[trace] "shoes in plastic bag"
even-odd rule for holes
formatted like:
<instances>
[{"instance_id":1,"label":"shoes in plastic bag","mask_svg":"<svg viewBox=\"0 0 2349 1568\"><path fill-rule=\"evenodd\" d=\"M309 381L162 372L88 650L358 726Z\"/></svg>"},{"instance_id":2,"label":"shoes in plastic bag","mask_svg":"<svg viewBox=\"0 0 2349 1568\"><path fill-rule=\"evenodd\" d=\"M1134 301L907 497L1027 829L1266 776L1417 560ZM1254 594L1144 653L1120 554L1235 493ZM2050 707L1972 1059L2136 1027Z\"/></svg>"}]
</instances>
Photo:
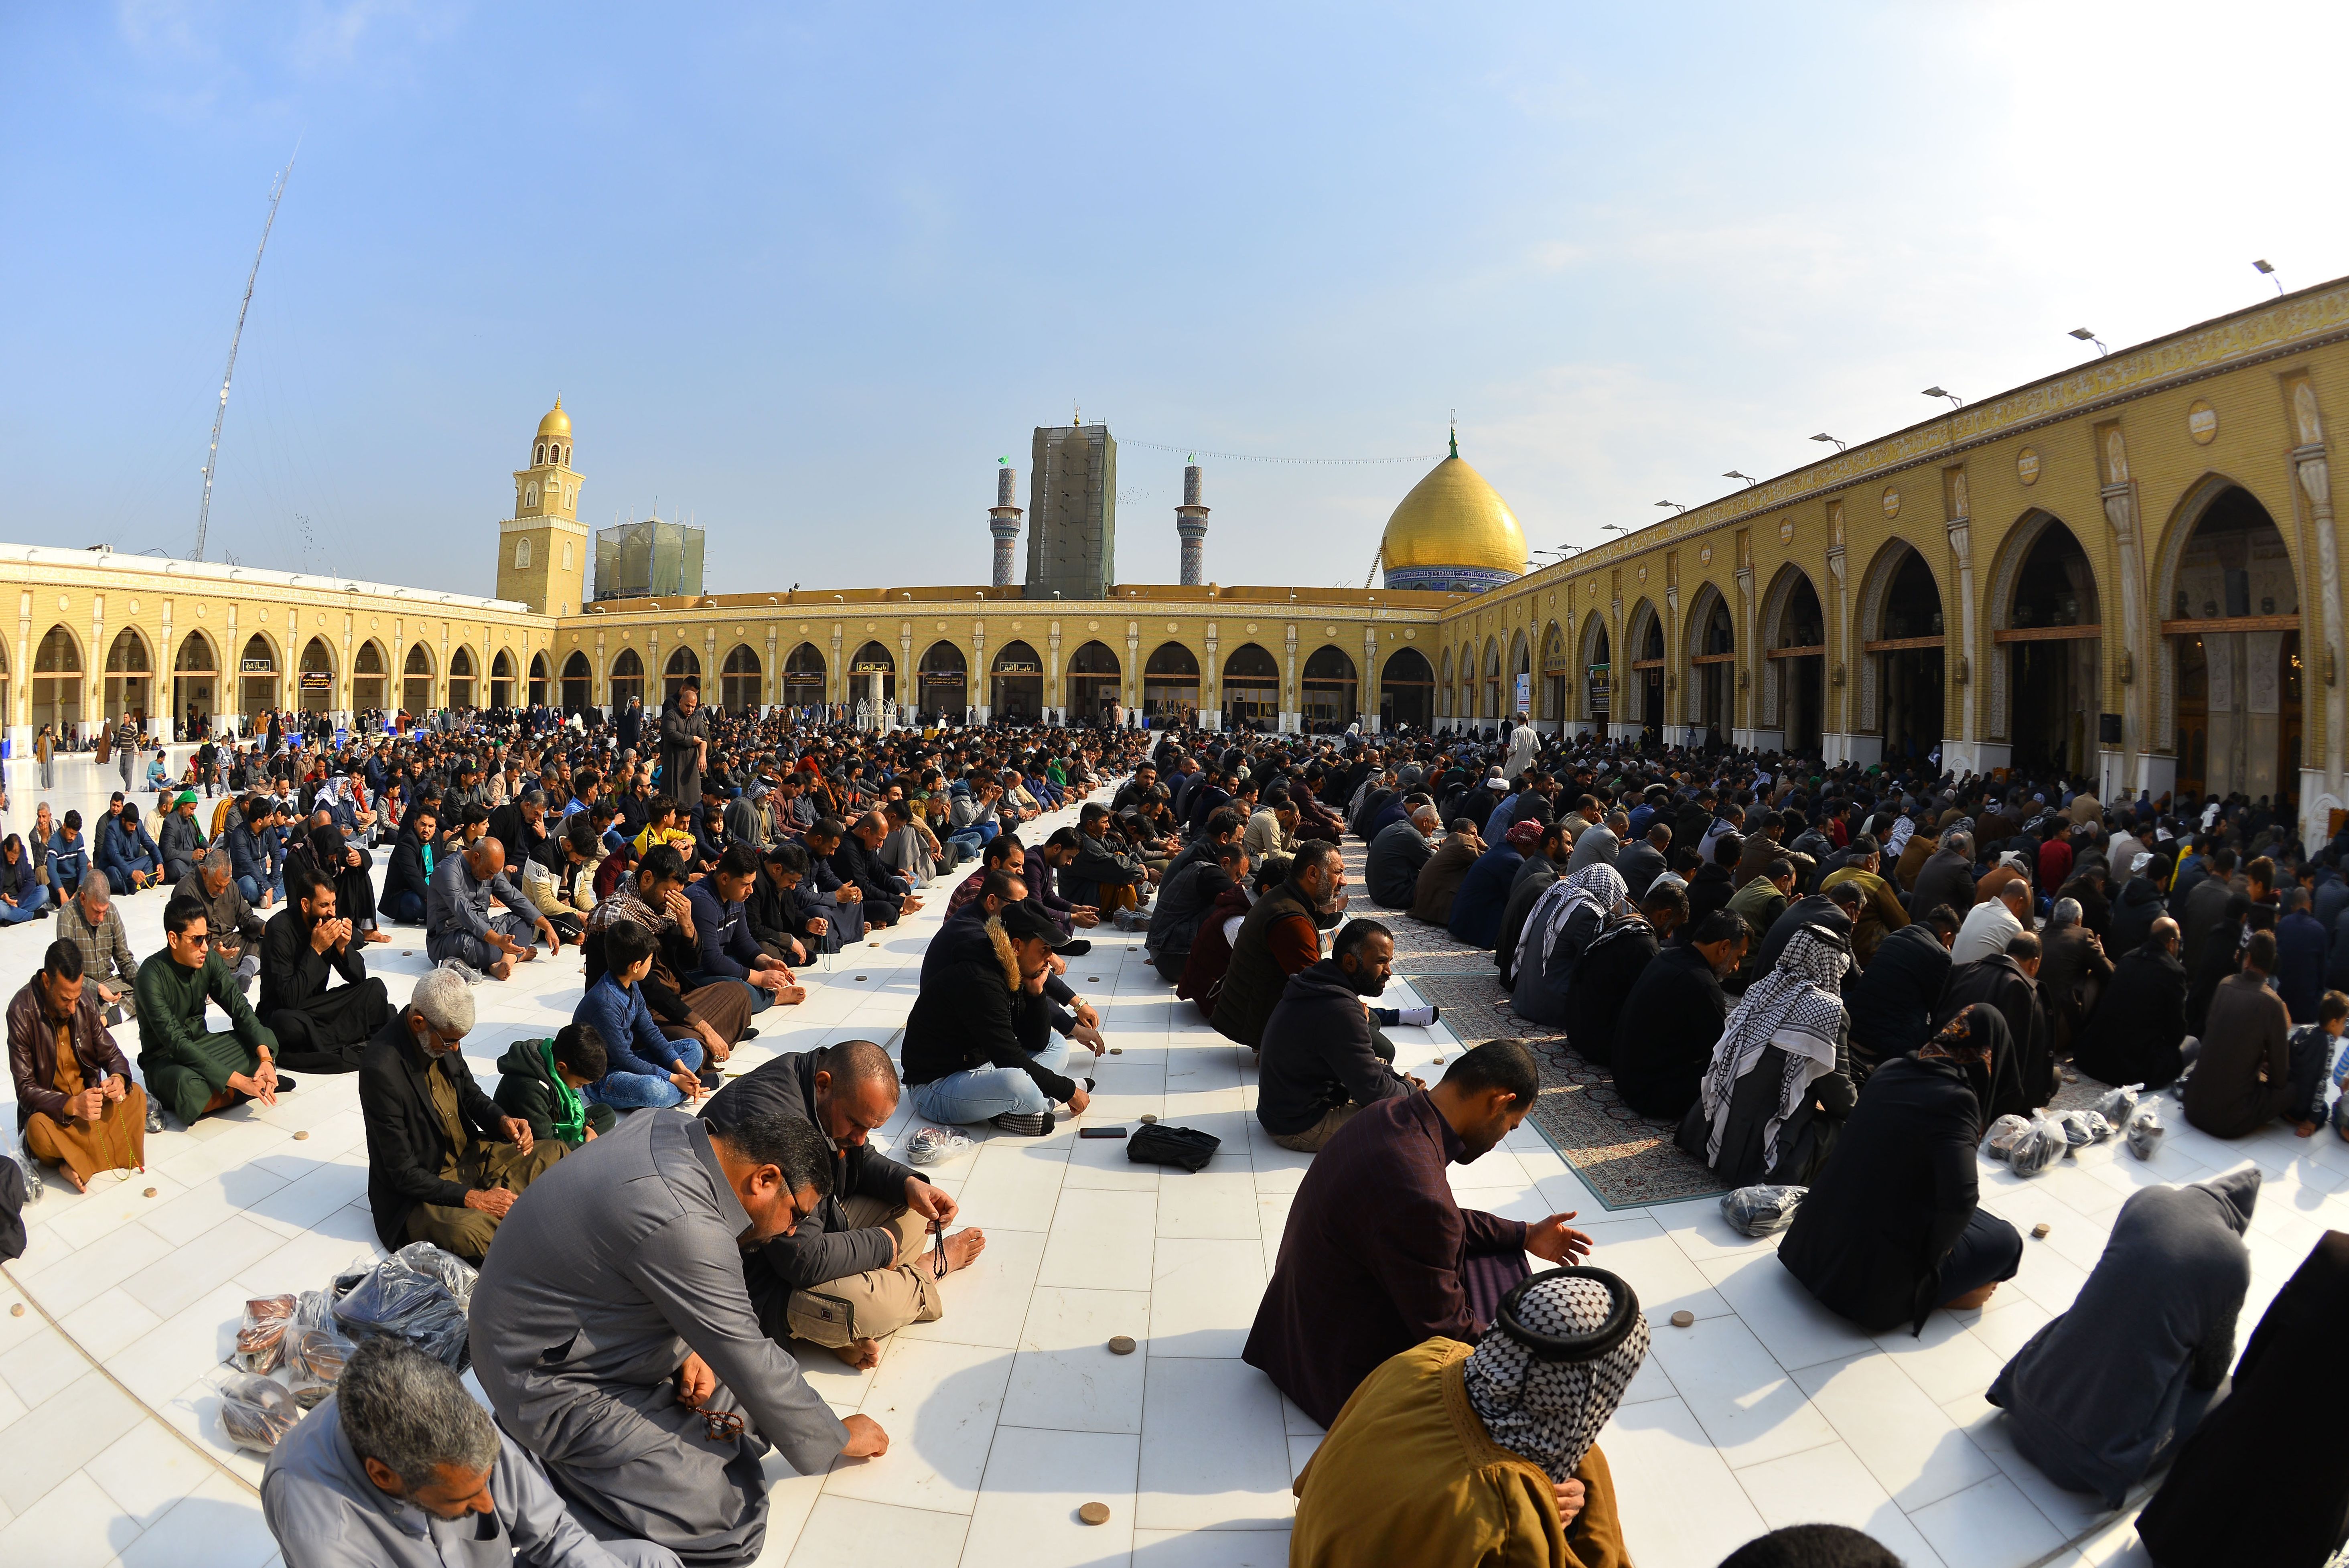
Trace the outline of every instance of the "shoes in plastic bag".
<instances>
[{"instance_id":1,"label":"shoes in plastic bag","mask_svg":"<svg viewBox=\"0 0 2349 1568\"><path fill-rule=\"evenodd\" d=\"M285 1341L298 1305L295 1296L289 1295L247 1300L237 1336L236 1352L247 1370L260 1375L272 1372L284 1363L286 1346Z\"/></svg>"},{"instance_id":2,"label":"shoes in plastic bag","mask_svg":"<svg viewBox=\"0 0 2349 1568\"><path fill-rule=\"evenodd\" d=\"M236 1445L266 1455L300 1417L302 1408L290 1390L272 1378L250 1373L232 1373L218 1386L222 1398L222 1417L223 1430Z\"/></svg>"},{"instance_id":3,"label":"shoes in plastic bag","mask_svg":"<svg viewBox=\"0 0 2349 1568\"><path fill-rule=\"evenodd\" d=\"M916 1130L905 1140L903 1152L906 1160L915 1166L926 1166L942 1163L959 1157L976 1147L975 1140L956 1130L925 1125Z\"/></svg>"},{"instance_id":4,"label":"shoes in plastic bag","mask_svg":"<svg viewBox=\"0 0 2349 1568\"><path fill-rule=\"evenodd\" d=\"M163 1133L167 1126L164 1113L158 1103L150 1098L148 1103L146 1118L146 1131L150 1135Z\"/></svg>"},{"instance_id":5,"label":"shoes in plastic bag","mask_svg":"<svg viewBox=\"0 0 2349 1568\"><path fill-rule=\"evenodd\" d=\"M2093 1110L2074 1109L2064 1112L2057 1119L2070 1146L2075 1149L2095 1142L2102 1142L2113 1136L2114 1129L2101 1114Z\"/></svg>"},{"instance_id":6,"label":"shoes in plastic bag","mask_svg":"<svg viewBox=\"0 0 2349 1568\"><path fill-rule=\"evenodd\" d=\"M300 1408L306 1411L321 1401L334 1387L347 1359L355 1348L350 1340L330 1327L296 1328L288 1335L286 1357L292 1393Z\"/></svg>"},{"instance_id":7,"label":"shoes in plastic bag","mask_svg":"<svg viewBox=\"0 0 2349 1568\"><path fill-rule=\"evenodd\" d=\"M2023 1135L2017 1140L2008 1154L2007 1163L2018 1177L2034 1176L2068 1153L2071 1147L2062 1126L2043 1115L2037 1115L2031 1119Z\"/></svg>"},{"instance_id":8,"label":"shoes in plastic bag","mask_svg":"<svg viewBox=\"0 0 2349 1568\"><path fill-rule=\"evenodd\" d=\"M1980 1149L1982 1157L2003 1163L2008 1160L2017 1141L2029 1130L2029 1121L2022 1117L2010 1114L2001 1116L1994 1120Z\"/></svg>"},{"instance_id":9,"label":"shoes in plastic bag","mask_svg":"<svg viewBox=\"0 0 2349 1568\"><path fill-rule=\"evenodd\" d=\"M13 1157L20 1168L25 1190L25 1203L29 1204L39 1201L45 1193L46 1186L37 1160L27 1152L20 1151Z\"/></svg>"},{"instance_id":10,"label":"shoes in plastic bag","mask_svg":"<svg viewBox=\"0 0 2349 1568\"><path fill-rule=\"evenodd\" d=\"M358 1275L346 1291L338 1279L338 1297L333 1310L336 1326L356 1342L380 1336L405 1339L461 1373L470 1364L466 1307L449 1285L436 1259L418 1253L419 1248L445 1258L450 1256L428 1243L415 1243Z\"/></svg>"},{"instance_id":11,"label":"shoes in plastic bag","mask_svg":"<svg viewBox=\"0 0 2349 1568\"><path fill-rule=\"evenodd\" d=\"M2166 1133L2166 1126L2161 1119L2158 1105L2147 1104L2137 1109L2128 1120L2125 1137L2130 1152L2140 1161L2149 1161L2158 1151Z\"/></svg>"},{"instance_id":12,"label":"shoes in plastic bag","mask_svg":"<svg viewBox=\"0 0 2349 1568\"><path fill-rule=\"evenodd\" d=\"M1732 1225L1743 1234L1755 1238L1777 1233L1790 1225L1798 1206L1808 1190L1804 1186L1763 1184L1739 1189L1723 1195L1720 1201L1721 1212Z\"/></svg>"},{"instance_id":13,"label":"shoes in plastic bag","mask_svg":"<svg viewBox=\"0 0 2349 1568\"><path fill-rule=\"evenodd\" d=\"M2144 1088L2142 1083L2116 1088L2099 1099L2094 1109L2115 1129L2124 1127L2136 1109Z\"/></svg>"},{"instance_id":14,"label":"shoes in plastic bag","mask_svg":"<svg viewBox=\"0 0 2349 1568\"><path fill-rule=\"evenodd\" d=\"M436 967L451 971L459 975L469 985L481 984L486 977L482 973L461 960L452 958L440 961Z\"/></svg>"},{"instance_id":15,"label":"shoes in plastic bag","mask_svg":"<svg viewBox=\"0 0 2349 1568\"><path fill-rule=\"evenodd\" d=\"M432 1243L418 1241L402 1248L392 1256L409 1269L439 1279L460 1305L470 1307L470 1298L479 1276L478 1272L471 1264Z\"/></svg>"}]
</instances>

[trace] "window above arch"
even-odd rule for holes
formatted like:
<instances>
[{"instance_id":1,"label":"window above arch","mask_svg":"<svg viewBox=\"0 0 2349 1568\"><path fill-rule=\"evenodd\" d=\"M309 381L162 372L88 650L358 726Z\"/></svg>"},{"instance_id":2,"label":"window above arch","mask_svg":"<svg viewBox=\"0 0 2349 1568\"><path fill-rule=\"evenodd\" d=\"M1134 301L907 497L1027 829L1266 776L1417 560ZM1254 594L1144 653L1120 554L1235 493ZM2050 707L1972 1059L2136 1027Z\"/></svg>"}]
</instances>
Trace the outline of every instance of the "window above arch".
<instances>
[{"instance_id":1,"label":"window above arch","mask_svg":"<svg viewBox=\"0 0 2349 1568\"><path fill-rule=\"evenodd\" d=\"M514 549L513 564L515 570L527 570L533 565L533 541L527 537L517 539Z\"/></svg>"}]
</instances>

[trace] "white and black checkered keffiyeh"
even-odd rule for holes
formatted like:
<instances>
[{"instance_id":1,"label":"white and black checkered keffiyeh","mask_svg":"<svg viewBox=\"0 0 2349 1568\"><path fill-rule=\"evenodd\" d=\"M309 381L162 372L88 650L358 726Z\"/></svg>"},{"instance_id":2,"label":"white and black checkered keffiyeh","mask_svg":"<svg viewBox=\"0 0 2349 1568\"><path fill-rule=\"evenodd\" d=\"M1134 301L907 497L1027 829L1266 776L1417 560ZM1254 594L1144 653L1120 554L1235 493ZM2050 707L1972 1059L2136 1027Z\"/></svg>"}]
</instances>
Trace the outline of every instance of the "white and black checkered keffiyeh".
<instances>
[{"instance_id":1,"label":"white and black checkered keffiyeh","mask_svg":"<svg viewBox=\"0 0 2349 1568\"><path fill-rule=\"evenodd\" d=\"M1588 1361L1547 1361L1495 1326L1485 1335L1464 1365L1464 1392L1495 1444L1537 1463L1554 1482L1570 1478L1622 1399L1649 1349L1650 1326L1640 1313L1622 1343ZM1533 1282L1517 1298L1515 1315L1526 1326L1547 1335L1566 1336L1593 1333L1607 1323L1614 1299L1612 1291L1595 1278L1569 1276Z\"/></svg>"},{"instance_id":2,"label":"white and black checkered keffiyeh","mask_svg":"<svg viewBox=\"0 0 2349 1568\"><path fill-rule=\"evenodd\" d=\"M1552 949L1568 919L1579 909L1588 907L1601 917L1602 930L1606 923L1631 913L1627 883L1614 867L1600 862L1560 880L1546 889L1528 914L1516 954L1516 972L1523 973L1530 961L1537 972L1546 970Z\"/></svg>"},{"instance_id":3,"label":"white and black checkered keffiyeh","mask_svg":"<svg viewBox=\"0 0 2349 1568\"><path fill-rule=\"evenodd\" d=\"M1775 1168L1780 1157L1779 1136L1785 1122L1803 1103L1811 1081L1835 1070L1837 1047L1846 1016L1839 984L1849 963L1848 949L1836 934L1808 925L1792 934L1773 970L1751 986L1727 1018L1700 1092L1702 1109L1710 1125L1705 1150L1708 1164L1718 1161L1736 1083L1757 1065L1765 1048L1775 1044L1786 1054L1786 1063L1774 1111L1764 1130L1766 1168Z\"/></svg>"}]
</instances>

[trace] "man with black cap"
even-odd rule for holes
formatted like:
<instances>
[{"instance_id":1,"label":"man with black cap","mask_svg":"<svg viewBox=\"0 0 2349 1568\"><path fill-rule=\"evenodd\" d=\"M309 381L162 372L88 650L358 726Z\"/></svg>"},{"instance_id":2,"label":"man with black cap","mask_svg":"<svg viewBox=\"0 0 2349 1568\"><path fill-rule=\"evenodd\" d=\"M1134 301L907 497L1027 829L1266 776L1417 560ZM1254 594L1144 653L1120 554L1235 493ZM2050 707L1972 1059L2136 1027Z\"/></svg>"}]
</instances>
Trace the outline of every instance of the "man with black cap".
<instances>
[{"instance_id":1,"label":"man with black cap","mask_svg":"<svg viewBox=\"0 0 2349 1568\"><path fill-rule=\"evenodd\" d=\"M988 1121L1005 1130L1041 1137L1055 1126L1054 1106L1065 1103L1071 1117L1084 1112L1091 1081L1078 1083L1061 1074L1071 1043L1053 1039L1054 1006L1045 992L1054 956L1066 942L1054 924L1025 902L1012 902L985 923L989 950L959 954L926 975L907 1020L901 1049L904 1078L917 1113L933 1120L967 1124Z\"/></svg>"}]
</instances>

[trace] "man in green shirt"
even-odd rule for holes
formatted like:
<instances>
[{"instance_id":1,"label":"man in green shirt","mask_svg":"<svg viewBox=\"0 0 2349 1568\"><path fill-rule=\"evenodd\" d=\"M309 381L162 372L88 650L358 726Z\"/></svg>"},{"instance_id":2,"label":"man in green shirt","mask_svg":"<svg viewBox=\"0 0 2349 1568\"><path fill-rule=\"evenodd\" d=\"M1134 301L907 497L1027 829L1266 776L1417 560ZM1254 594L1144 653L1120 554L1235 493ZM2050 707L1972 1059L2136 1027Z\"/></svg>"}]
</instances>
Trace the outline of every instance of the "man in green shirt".
<instances>
[{"instance_id":1,"label":"man in green shirt","mask_svg":"<svg viewBox=\"0 0 2349 1568\"><path fill-rule=\"evenodd\" d=\"M1756 934L1743 963L1742 984L1749 985L1759 976L1760 934L1766 934L1788 905L1796 875L1791 857L1779 855L1767 861L1760 872L1733 892L1726 907L1745 920L1748 929Z\"/></svg>"},{"instance_id":2,"label":"man in green shirt","mask_svg":"<svg viewBox=\"0 0 2349 1568\"><path fill-rule=\"evenodd\" d=\"M295 1084L274 1068L275 1038L252 1011L229 968L212 949L206 905L193 897L175 896L164 912L167 951L140 966L135 984L140 1067L151 1099L187 1124L249 1098L272 1105ZM207 1000L219 1004L233 1024L230 1033L209 1033L204 1024Z\"/></svg>"}]
</instances>

